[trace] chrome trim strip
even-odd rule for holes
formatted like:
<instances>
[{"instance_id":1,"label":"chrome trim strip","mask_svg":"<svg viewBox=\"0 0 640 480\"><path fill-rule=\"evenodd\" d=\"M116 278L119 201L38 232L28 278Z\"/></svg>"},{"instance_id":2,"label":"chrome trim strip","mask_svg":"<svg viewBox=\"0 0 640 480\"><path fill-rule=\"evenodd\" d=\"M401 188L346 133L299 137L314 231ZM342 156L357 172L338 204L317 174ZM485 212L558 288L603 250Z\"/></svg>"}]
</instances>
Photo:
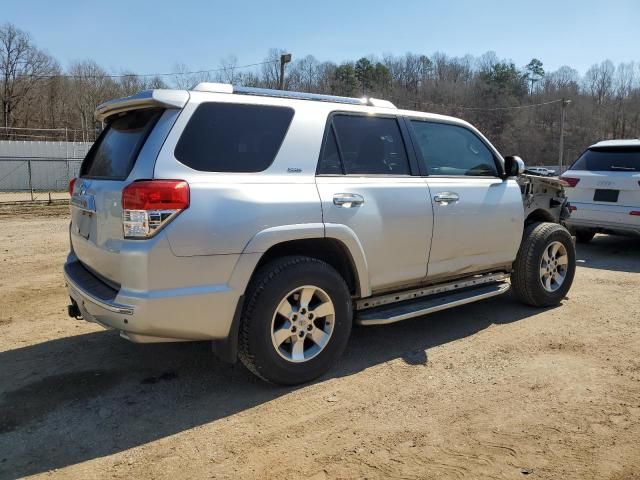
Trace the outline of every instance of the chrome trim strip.
<instances>
[{"instance_id":1,"label":"chrome trim strip","mask_svg":"<svg viewBox=\"0 0 640 480\"><path fill-rule=\"evenodd\" d=\"M505 272L491 274L481 275L460 279L456 281L405 291L366 298L356 301L356 310L363 310L393 303L420 298L426 296L484 284L506 280L510 275Z\"/></svg>"},{"instance_id":2,"label":"chrome trim strip","mask_svg":"<svg viewBox=\"0 0 640 480\"><path fill-rule=\"evenodd\" d=\"M114 313L128 315L134 315L134 307L115 303L108 303L90 294L83 289L64 272L64 277L68 288L72 289L81 297L99 307Z\"/></svg>"},{"instance_id":3,"label":"chrome trim strip","mask_svg":"<svg viewBox=\"0 0 640 480\"><path fill-rule=\"evenodd\" d=\"M448 303L422 309L393 317L378 320L374 319L360 320L356 317L356 323L363 326L382 325L389 324L435 312L470 303L502 294L511 288L509 283L505 283L494 291L471 296L464 299L458 300Z\"/></svg>"}]
</instances>

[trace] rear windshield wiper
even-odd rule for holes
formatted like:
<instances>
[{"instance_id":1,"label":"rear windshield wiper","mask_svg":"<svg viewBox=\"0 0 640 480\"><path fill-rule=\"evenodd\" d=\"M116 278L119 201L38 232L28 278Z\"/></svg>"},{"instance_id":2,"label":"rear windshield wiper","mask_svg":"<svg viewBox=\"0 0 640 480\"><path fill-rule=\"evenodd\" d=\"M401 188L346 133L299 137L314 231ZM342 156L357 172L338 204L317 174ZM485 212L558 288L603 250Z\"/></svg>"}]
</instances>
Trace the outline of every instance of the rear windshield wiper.
<instances>
[{"instance_id":1,"label":"rear windshield wiper","mask_svg":"<svg viewBox=\"0 0 640 480\"><path fill-rule=\"evenodd\" d=\"M635 171L638 169L634 167L629 167L612 165L608 168L610 168L610 170L614 170L631 171Z\"/></svg>"}]
</instances>

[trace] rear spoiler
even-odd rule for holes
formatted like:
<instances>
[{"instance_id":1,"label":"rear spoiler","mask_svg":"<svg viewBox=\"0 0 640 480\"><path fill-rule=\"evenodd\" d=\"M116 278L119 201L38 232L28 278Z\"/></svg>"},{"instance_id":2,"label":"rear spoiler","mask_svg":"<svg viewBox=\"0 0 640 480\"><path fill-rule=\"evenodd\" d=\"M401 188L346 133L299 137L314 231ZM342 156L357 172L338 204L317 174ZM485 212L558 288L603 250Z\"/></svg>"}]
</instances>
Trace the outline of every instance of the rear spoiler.
<instances>
[{"instance_id":1,"label":"rear spoiler","mask_svg":"<svg viewBox=\"0 0 640 480\"><path fill-rule=\"evenodd\" d=\"M95 111L95 118L99 121L103 121L108 117L118 113L135 109L156 107L173 108L181 109L185 106L189 98L189 93L184 90L155 89L153 90L146 90L130 96L118 99L108 101L98 106Z\"/></svg>"}]
</instances>

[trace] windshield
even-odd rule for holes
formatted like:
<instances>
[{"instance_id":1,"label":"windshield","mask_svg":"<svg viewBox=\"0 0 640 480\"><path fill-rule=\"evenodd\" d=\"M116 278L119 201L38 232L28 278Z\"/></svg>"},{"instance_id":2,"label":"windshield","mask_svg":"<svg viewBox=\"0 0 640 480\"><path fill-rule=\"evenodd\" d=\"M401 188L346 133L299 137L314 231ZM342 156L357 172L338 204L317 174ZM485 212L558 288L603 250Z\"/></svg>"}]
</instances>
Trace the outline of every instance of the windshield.
<instances>
[{"instance_id":1,"label":"windshield","mask_svg":"<svg viewBox=\"0 0 640 480\"><path fill-rule=\"evenodd\" d=\"M624 148L618 147L610 147L606 148L602 147L600 148L591 148L584 152L572 166L570 170L607 171L640 171L640 147L628 147Z\"/></svg>"}]
</instances>

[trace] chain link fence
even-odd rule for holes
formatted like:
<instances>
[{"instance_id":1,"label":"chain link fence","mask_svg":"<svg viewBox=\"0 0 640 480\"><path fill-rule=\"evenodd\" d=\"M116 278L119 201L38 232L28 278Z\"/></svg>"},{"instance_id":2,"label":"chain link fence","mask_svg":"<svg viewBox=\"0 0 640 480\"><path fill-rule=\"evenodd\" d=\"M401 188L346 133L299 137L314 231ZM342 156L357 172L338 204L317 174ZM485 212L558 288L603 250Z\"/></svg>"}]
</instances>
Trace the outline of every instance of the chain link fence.
<instances>
[{"instance_id":1,"label":"chain link fence","mask_svg":"<svg viewBox=\"0 0 640 480\"><path fill-rule=\"evenodd\" d=\"M68 185L71 178L78 175L80 165L82 160L78 159L63 160L54 158L26 158L14 159L0 158L0 203L35 202L48 202L69 200Z\"/></svg>"},{"instance_id":2,"label":"chain link fence","mask_svg":"<svg viewBox=\"0 0 640 480\"><path fill-rule=\"evenodd\" d=\"M41 134L34 140L35 134L31 139L17 140L0 140L0 204L31 202L43 202L52 203L58 201L65 201L69 200L68 189L69 180L78 174L81 163L91 145L91 142L58 141L41 140Z\"/></svg>"}]
</instances>

